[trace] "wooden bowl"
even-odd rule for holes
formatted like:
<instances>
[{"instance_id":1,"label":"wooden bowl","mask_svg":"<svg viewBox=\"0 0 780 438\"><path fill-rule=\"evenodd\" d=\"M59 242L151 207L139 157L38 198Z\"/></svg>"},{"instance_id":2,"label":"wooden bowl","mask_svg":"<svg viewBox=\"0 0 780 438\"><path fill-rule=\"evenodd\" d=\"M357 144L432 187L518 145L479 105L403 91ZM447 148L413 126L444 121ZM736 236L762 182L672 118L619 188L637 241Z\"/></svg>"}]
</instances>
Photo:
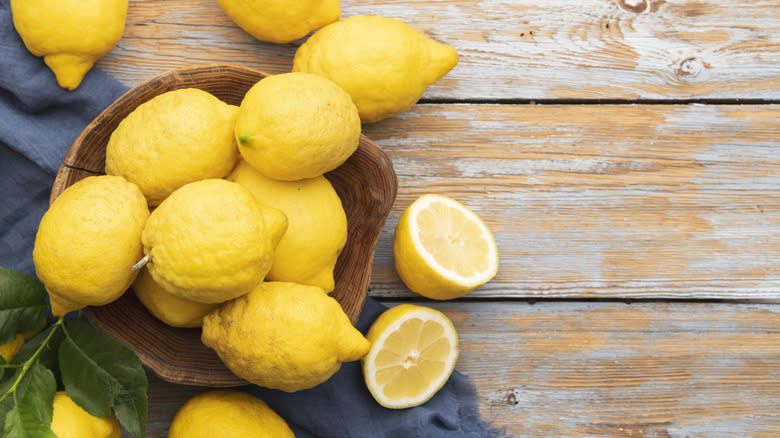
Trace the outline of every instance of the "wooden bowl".
<instances>
[{"instance_id":1,"label":"wooden bowl","mask_svg":"<svg viewBox=\"0 0 780 438\"><path fill-rule=\"evenodd\" d=\"M341 305L354 324L363 306L371 275L374 251L382 228L396 196L397 182L391 161L381 149L362 134L358 149L343 165L326 175L341 198L348 220L348 237L346 245L335 266L335 289L331 294ZM156 319L140 302L133 293L126 293L118 300L106 306L88 308L85 313L90 321L134 350L145 365L163 379L174 383L215 387L239 386L247 383L228 370L214 352L200 342L201 329L173 328ZM174 70L161 74L134 87L106 109L81 133L68 152L56 176L51 193L50 203L68 186L87 176L104 173L106 145L117 124L140 104L164 92L184 88L200 88L230 104L239 105L245 94L255 83L267 75L254 69L232 65L208 65Z\"/></svg>"}]
</instances>

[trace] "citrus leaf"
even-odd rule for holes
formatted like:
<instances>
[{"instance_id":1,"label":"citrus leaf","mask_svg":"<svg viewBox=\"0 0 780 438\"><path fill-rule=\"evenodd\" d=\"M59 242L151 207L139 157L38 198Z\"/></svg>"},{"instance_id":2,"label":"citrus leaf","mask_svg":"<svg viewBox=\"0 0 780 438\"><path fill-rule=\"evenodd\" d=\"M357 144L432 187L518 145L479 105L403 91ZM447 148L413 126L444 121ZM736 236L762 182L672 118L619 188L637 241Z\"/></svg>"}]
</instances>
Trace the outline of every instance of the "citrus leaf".
<instances>
[{"instance_id":1,"label":"citrus leaf","mask_svg":"<svg viewBox=\"0 0 780 438\"><path fill-rule=\"evenodd\" d=\"M53 401L56 391L56 382L53 373L39 362L35 362L28 372L30 376L22 400L22 404L30 409L41 423L46 426L50 426L52 420L53 408Z\"/></svg>"},{"instance_id":2,"label":"citrus leaf","mask_svg":"<svg viewBox=\"0 0 780 438\"><path fill-rule=\"evenodd\" d=\"M58 352L60 343L64 338L64 334L62 330L58 330L53 335L41 352L38 357L38 361L45 367L52 371L57 382L60 381L58 365ZM48 336L51 331L59 328L55 326L51 326L46 329L26 342L13 358L11 363L21 365L28 361L35 353Z\"/></svg>"},{"instance_id":3,"label":"citrus leaf","mask_svg":"<svg viewBox=\"0 0 780 438\"><path fill-rule=\"evenodd\" d=\"M16 389L16 399L13 394L9 394L0 404L0 430L4 430L4 423L8 413L16 406L16 401L23 397L31 375L27 372L22 378ZM23 370L17 369L10 379L0 383L0 397L9 392ZM4 434L2 438L6 438Z\"/></svg>"},{"instance_id":4,"label":"citrus leaf","mask_svg":"<svg viewBox=\"0 0 780 438\"><path fill-rule=\"evenodd\" d=\"M0 344L10 342L17 334L35 331L45 324L48 306L46 302L46 290L41 282L25 274L0 266Z\"/></svg>"},{"instance_id":5,"label":"citrus leaf","mask_svg":"<svg viewBox=\"0 0 780 438\"><path fill-rule=\"evenodd\" d=\"M24 404L16 405L6 416L3 437L6 438L57 438L57 435L46 425L39 420L32 409Z\"/></svg>"},{"instance_id":6,"label":"citrus leaf","mask_svg":"<svg viewBox=\"0 0 780 438\"><path fill-rule=\"evenodd\" d=\"M119 423L136 438L144 437L148 406L147 393L148 381L140 360L134 352L105 333L80 320L72 320L65 323L67 335L60 345L59 352L59 367L66 392L76 403L92 415L102 417L110 415L112 406Z\"/></svg>"}]
</instances>

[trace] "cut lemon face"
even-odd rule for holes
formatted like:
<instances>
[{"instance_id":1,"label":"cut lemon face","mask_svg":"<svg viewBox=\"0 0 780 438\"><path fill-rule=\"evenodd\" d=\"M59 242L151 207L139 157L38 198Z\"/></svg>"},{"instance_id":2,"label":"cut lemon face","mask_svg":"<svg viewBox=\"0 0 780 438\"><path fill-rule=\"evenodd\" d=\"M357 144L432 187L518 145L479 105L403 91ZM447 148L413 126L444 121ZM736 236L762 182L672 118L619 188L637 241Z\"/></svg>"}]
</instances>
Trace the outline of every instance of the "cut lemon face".
<instances>
[{"instance_id":1,"label":"cut lemon face","mask_svg":"<svg viewBox=\"0 0 780 438\"><path fill-rule=\"evenodd\" d=\"M368 389L379 404L387 408L398 409L417 406L426 402L445 384L454 369L458 354L458 339L456 331L449 319L442 313L430 308L408 304L404 304L385 311L374 323L365 337L371 342L371 350L362 360L364 376Z\"/></svg>"},{"instance_id":2,"label":"cut lemon face","mask_svg":"<svg viewBox=\"0 0 780 438\"><path fill-rule=\"evenodd\" d=\"M444 300L459 297L484 284L495 276L498 266L498 251L492 234L485 224L473 211L453 199L442 195L428 194L419 198L407 208L401 217L395 232L393 248L396 270L409 289L431 299Z\"/></svg>"}]
</instances>

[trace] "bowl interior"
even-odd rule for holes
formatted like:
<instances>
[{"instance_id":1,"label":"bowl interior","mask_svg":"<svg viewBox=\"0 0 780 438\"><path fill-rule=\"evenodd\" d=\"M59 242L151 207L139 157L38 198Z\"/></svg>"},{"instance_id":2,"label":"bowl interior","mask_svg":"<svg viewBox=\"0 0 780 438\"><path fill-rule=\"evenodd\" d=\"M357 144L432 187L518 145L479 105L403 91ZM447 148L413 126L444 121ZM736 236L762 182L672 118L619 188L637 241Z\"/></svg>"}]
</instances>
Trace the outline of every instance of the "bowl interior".
<instances>
[{"instance_id":1,"label":"bowl interior","mask_svg":"<svg viewBox=\"0 0 780 438\"><path fill-rule=\"evenodd\" d=\"M362 134L358 149L344 164L326 175L341 198L348 220L348 239L334 269L335 289L330 295L338 301L352 322L356 322L364 303L371 275L373 255L380 232L395 199L397 182L391 161L381 149ZM151 315L130 290L118 300L106 306L88 308L85 313L90 321L133 349L145 365L163 379L174 383L218 387L240 386L247 383L227 369L216 354L200 342L200 329L171 328ZM211 65L169 71L146 81L133 88L102 112L78 137L68 152L57 174L51 193L50 201L54 200L64 189L87 176L104 173L106 145L117 124L139 105L155 96L171 90L191 87L206 90L229 104L239 105L245 93L258 81L268 75L253 69L232 65Z\"/></svg>"}]
</instances>

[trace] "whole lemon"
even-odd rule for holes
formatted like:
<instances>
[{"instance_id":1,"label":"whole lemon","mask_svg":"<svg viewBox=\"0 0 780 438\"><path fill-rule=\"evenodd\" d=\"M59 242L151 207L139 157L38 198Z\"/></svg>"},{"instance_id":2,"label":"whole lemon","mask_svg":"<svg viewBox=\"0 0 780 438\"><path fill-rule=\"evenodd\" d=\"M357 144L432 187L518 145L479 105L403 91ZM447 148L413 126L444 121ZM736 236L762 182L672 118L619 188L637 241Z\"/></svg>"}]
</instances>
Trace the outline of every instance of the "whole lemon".
<instances>
[{"instance_id":1,"label":"whole lemon","mask_svg":"<svg viewBox=\"0 0 780 438\"><path fill-rule=\"evenodd\" d=\"M219 303L248 293L262 281L270 268L273 255L273 233L266 227L261 207L250 192L237 183L219 179L208 179L188 184L175 191L152 212L143 231L142 239L150 273L156 282L168 292L185 299L206 303Z\"/></svg>"},{"instance_id":2,"label":"whole lemon","mask_svg":"<svg viewBox=\"0 0 780 438\"><path fill-rule=\"evenodd\" d=\"M287 281L316 286L327 292L334 290L333 270L338 258L347 241L347 219L340 199L328 180L323 176L291 182L275 180L264 176L241 159L234 170L227 178L240 184L249 190L261 203L281 210L286 216L289 223L287 230L276 248L272 265L267 278L276 281Z\"/></svg>"},{"instance_id":3,"label":"whole lemon","mask_svg":"<svg viewBox=\"0 0 780 438\"><path fill-rule=\"evenodd\" d=\"M11 4L14 26L28 49L34 56L43 56L46 64L54 73L58 83L62 88L73 90L79 86L83 78L97 60L113 49L123 34L128 6L128 0L12 0Z\"/></svg>"},{"instance_id":4,"label":"whole lemon","mask_svg":"<svg viewBox=\"0 0 780 438\"><path fill-rule=\"evenodd\" d=\"M229 17L244 30L259 40L284 44L302 38L312 31L337 20L340 15L340 6L338 0L217 0L218 4L225 13Z\"/></svg>"},{"instance_id":5,"label":"whole lemon","mask_svg":"<svg viewBox=\"0 0 780 438\"><path fill-rule=\"evenodd\" d=\"M241 156L267 177L288 181L319 176L341 165L358 147L361 127L357 109L347 93L331 81L316 75L304 73L289 73L266 77L253 86L246 94L241 104L235 127L235 133Z\"/></svg>"},{"instance_id":6,"label":"whole lemon","mask_svg":"<svg viewBox=\"0 0 780 438\"><path fill-rule=\"evenodd\" d=\"M135 262L143 256L141 234L149 214L146 201L138 187L121 177L106 175L88 177L67 188L52 204L41 220L35 239L33 257L36 273L49 293L53 314L57 316L89 306L105 305L119 298L131 285L138 273L131 269Z\"/></svg>"},{"instance_id":7,"label":"whole lemon","mask_svg":"<svg viewBox=\"0 0 780 438\"><path fill-rule=\"evenodd\" d=\"M405 111L415 104L429 85L442 77L456 65L458 58L455 49L432 40L396 19L376 16L355 16L325 26L309 38L297 51L294 58L293 71L314 73L330 79L349 93L357 107L362 122L375 122Z\"/></svg>"},{"instance_id":8,"label":"whole lemon","mask_svg":"<svg viewBox=\"0 0 780 438\"><path fill-rule=\"evenodd\" d=\"M206 304L182 298L168 292L156 283L149 273L147 268L143 268L133 284L132 288L141 303L157 318L168 325L174 327L200 327L204 316L215 308L219 304Z\"/></svg>"},{"instance_id":9,"label":"whole lemon","mask_svg":"<svg viewBox=\"0 0 780 438\"><path fill-rule=\"evenodd\" d=\"M294 438L294 434L283 419L270 408L264 401L247 393L235 390L212 390L200 394L187 401L177 412L171 424L168 434L168 438L212 438L216 437L227 438L262 437L277 438Z\"/></svg>"},{"instance_id":10,"label":"whole lemon","mask_svg":"<svg viewBox=\"0 0 780 438\"><path fill-rule=\"evenodd\" d=\"M325 381L339 369L342 362L358 360L368 352L370 344L352 325L338 302L316 287L282 282L263 282L250 293L227 303L204 317L201 341L208 347L214 349L228 368L239 377L258 385L290 392L311 388Z\"/></svg>"},{"instance_id":11,"label":"whole lemon","mask_svg":"<svg viewBox=\"0 0 780 438\"><path fill-rule=\"evenodd\" d=\"M60 391L55 394L53 405L53 413L51 425L52 430L58 438L121 438L122 435L120 425L114 416L104 418L96 417L91 415L77 404L63 391Z\"/></svg>"},{"instance_id":12,"label":"whole lemon","mask_svg":"<svg viewBox=\"0 0 780 438\"><path fill-rule=\"evenodd\" d=\"M238 158L238 151L233 138L233 127L239 108L223 102L209 93L200 89L188 88L163 93L140 105L120 123L110 137L106 152L106 173L121 176L138 185L148 200L150 206L156 206L176 189L188 183L210 178L222 178L232 170Z\"/></svg>"}]
</instances>

